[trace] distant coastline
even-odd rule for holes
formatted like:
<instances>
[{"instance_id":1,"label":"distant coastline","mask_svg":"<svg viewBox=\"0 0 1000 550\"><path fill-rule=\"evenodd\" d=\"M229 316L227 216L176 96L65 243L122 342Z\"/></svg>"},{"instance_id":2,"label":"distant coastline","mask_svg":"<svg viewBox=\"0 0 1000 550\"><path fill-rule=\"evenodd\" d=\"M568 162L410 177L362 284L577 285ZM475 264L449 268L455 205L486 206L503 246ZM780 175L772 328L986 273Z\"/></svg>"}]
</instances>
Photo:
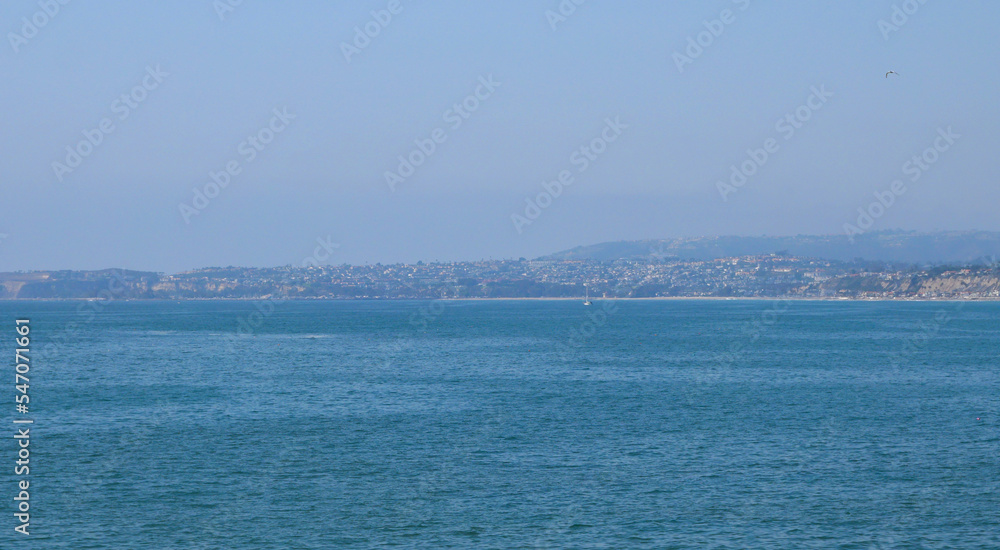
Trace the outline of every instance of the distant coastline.
<instances>
[{"instance_id":1,"label":"distant coastline","mask_svg":"<svg viewBox=\"0 0 1000 550\"><path fill-rule=\"evenodd\" d=\"M641 260L607 262L591 261L545 261L510 260L490 262L379 266L352 266L309 268L212 268L173 275L121 270L0 273L0 299L28 300L63 299L257 300L324 299L346 300L451 299L557 299L582 300L587 292L596 299L744 299L879 300L1000 300L1000 268L997 264L925 267L871 263L849 263L771 255L700 261L674 260L656 262Z\"/></svg>"},{"instance_id":2,"label":"distant coastline","mask_svg":"<svg viewBox=\"0 0 1000 550\"><path fill-rule=\"evenodd\" d=\"M582 302L583 297L503 297L491 298L487 297L457 298L320 298L298 297L289 298L269 297L256 297L254 298L118 298L112 300L118 302L257 302L261 301L294 302L425 302L434 301L457 302L475 302L479 301L500 302L506 301L513 302L519 301L536 302L552 301L559 302ZM869 298L847 297L759 296L747 297L685 296L672 296L668 297L645 297L591 298L594 306L604 302L626 301L630 302L653 301L757 301L836 302L1000 302L1000 297L967 297L963 298L943 297L928 298L902 297ZM25 302L91 302L108 300L103 298L0 298L0 302L20 303Z\"/></svg>"},{"instance_id":3,"label":"distant coastline","mask_svg":"<svg viewBox=\"0 0 1000 550\"><path fill-rule=\"evenodd\" d=\"M586 295L611 299L795 299L822 300L1000 300L1000 232L943 232L931 234L896 232L872 232L852 243L845 236L752 237L720 237L607 243L569 250L541 258L404 264L322 265L310 258L300 266L256 267L211 267L167 275L162 273L117 269L93 271L43 271L0 273L0 299L152 299L175 300L222 299L246 300L331 299L343 300L450 299L582 299ZM864 255L845 261L852 254Z\"/></svg>"}]
</instances>

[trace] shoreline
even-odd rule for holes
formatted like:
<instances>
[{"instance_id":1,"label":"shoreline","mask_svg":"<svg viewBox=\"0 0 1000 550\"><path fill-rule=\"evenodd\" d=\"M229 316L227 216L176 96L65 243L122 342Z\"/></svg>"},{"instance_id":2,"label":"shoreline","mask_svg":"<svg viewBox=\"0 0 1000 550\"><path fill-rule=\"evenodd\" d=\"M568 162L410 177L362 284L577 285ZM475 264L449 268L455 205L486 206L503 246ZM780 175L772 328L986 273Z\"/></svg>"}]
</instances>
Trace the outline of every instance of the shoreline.
<instances>
[{"instance_id":1,"label":"shoreline","mask_svg":"<svg viewBox=\"0 0 1000 550\"><path fill-rule=\"evenodd\" d=\"M300 302L394 302L417 301L421 302L440 301L574 301L583 302L583 297L501 297L497 298L481 297L455 298L448 297L442 298L307 298L290 297L282 298L268 296L251 298L126 298L109 300L105 298L1 298L0 303L33 302L204 302L212 301L223 302L247 302L270 301L285 302L289 301ZM926 298L912 297L861 298L857 297L807 297L795 296L751 297L684 296L628 298L627 297L591 298L591 302L624 301L804 301L827 302L999 302L1000 297L975 297L969 298L947 297Z\"/></svg>"}]
</instances>

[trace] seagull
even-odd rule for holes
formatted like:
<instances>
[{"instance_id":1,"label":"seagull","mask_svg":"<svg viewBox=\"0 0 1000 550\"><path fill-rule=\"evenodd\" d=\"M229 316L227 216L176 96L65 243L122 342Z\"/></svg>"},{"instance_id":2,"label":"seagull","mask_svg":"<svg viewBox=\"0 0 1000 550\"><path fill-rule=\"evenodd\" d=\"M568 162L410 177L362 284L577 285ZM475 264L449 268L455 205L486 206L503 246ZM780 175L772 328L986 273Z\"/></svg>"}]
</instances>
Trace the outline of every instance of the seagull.
<instances>
[{"instance_id":1,"label":"seagull","mask_svg":"<svg viewBox=\"0 0 1000 550\"><path fill-rule=\"evenodd\" d=\"M890 74L894 74L898 76L899 76L899 73L890 70L886 73L885 77L888 78Z\"/></svg>"}]
</instances>

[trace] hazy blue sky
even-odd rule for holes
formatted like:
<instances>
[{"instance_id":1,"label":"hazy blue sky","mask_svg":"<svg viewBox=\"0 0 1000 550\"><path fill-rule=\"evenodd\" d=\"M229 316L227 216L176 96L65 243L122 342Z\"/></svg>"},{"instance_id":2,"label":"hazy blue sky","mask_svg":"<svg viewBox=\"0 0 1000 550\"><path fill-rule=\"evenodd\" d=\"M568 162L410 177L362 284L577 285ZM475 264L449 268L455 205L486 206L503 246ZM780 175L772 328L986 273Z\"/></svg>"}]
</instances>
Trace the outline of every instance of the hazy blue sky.
<instances>
[{"instance_id":1,"label":"hazy blue sky","mask_svg":"<svg viewBox=\"0 0 1000 550\"><path fill-rule=\"evenodd\" d=\"M400 1L388 24L374 23L372 13L396 6L391 1L245 1L220 15L221 0L71 2L10 0L0 4L5 43L0 49L2 201L0 205L0 270L122 267L172 272L201 266L298 264L327 236L340 245L331 262L362 263L536 256L569 247L611 240L718 234L838 233L897 178L908 187L869 229L1000 229L997 154L1000 148L999 2L983 0L859 0L832 2L719 0L688 2L588 0L557 22L560 1ZM716 184L770 139L776 148L738 191L723 198ZM574 180L528 226L511 220L565 170ZM393 192L385 173L434 135L443 141ZM179 209L228 165L239 170L226 187L186 221ZM936 144L943 150L916 181L903 164ZM615 139L584 165L579 148L602 136ZM345 48L365 26L378 35L345 56ZM777 121L796 111L810 119L792 132ZM813 86L834 95L807 108ZM452 106L464 101L476 111L457 116ZM679 70L676 54L697 53ZM254 149L249 135L273 141ZM87 131L98 146L79 146ZM949 128L961 138L936 139ZM627 126L606 131L607 119ZM66 147L90 154L73 159ZM296 118L275 119L275 108Z\"/></svg>"}]
</instances>

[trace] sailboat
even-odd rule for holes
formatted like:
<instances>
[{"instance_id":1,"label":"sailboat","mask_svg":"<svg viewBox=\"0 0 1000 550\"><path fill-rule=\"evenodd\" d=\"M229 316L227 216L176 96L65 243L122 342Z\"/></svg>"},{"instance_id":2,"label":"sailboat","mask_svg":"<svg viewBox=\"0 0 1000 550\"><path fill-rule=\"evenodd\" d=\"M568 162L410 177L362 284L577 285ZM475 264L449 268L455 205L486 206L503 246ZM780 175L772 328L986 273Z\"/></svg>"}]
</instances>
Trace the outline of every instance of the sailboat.
<instances>
[{"instance_id":1,"label":"sailboat","mask_svg":"<svg viewBox=\"0 0 1000 550\"><path fill-rule=\"evenodd\" d=\"M586 295L584 303L585 306L589 306L593 304L592 303L589 299L589 289L586 284L585 287L585 291Z\"/></svg>"}]
</instances>

